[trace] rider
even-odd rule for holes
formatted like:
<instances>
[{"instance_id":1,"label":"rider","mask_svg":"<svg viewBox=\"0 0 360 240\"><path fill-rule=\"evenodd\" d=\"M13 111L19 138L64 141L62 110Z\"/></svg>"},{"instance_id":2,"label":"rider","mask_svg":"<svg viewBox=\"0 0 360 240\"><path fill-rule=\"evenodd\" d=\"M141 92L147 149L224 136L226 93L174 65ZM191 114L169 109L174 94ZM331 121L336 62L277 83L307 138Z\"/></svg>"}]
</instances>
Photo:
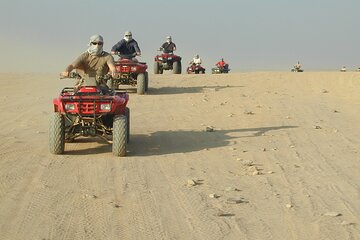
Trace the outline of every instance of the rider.
<instances>
[{"instance_id":1,"label":"rider","mask_svg":"<svg viewBox=\"0 0 360 240\"><path fill-rule=\"evenodd\" d=\"M228 64L225 62L223 58L218 62L217 61L216 65L218 68L227 69L228 68Z\"/></svg>"},{"instance_id":2,"label":"rider","mask_svg":"<svg viewBox=\"0 0 360 240\"><path fill-rule=\"evenodd\" d=\"M64 72L60 73L60 77L69 77L69 74L72 70L77 69L84 71L84 73L90 77L95 77L97 80L101 88L107 88L105 80L100 77L106 75L110 71L112 75L116 74L116 69L114 64L114 60L113 56L103 50L103 43L104 45L103 37L97 34L90 37L90 41L89 42L87 51L82 54L77 58L76 58L74 62L67 66ZM74 86L77 87L81 86L81 80Z\"/></svg>"},{"instance_id":3,"label":"rider","mask_svg":"<svg viewBox=\"0 0 360 240\"><path fill-rule=\"evenodd\" d=\"M198 54L197 54L193 57L192 61L189 62L190 65L200 66L202 62L202 61Z\"/></svg>"},{"instance_id":4,"label":"rider","mask_svg":"<svg viewBox=\"0 0 360 240\"><path fill-rule=\"evenodd\" d=\"M141 51L138 45L137 41L132 38L132 34L130 31L126 31L124 34L124 38L114 45L111 50L111 54L118 54L122 55L121 58L131 59L135 61L137 61L138 60L134 57L137 56L141 56Z\"/></svg>"},{"instance_id":5,"label":"rider","mask_svg":"<svg viewBox=\"0 0 360 240\"><path fill-rule=\"evenodd\" d=\"M172 54L176 49L176 45L173 41L172 43L172 38L171 36L167 36L166 38L166 42L162 44L161 48L160 46L160 50L164 51L162 52L164 53L168 53Z\"/></svg>"},{"instance_id":6,"label":"rider","mask_svg":"<svg viewBox=\"0 0 360 240\"><path fill-rule=\"evenodd\" d=\"M299 61L298 62L294 67L296 71L299 71L301 69L301 65Z\"/></svg>"}]
</instances>

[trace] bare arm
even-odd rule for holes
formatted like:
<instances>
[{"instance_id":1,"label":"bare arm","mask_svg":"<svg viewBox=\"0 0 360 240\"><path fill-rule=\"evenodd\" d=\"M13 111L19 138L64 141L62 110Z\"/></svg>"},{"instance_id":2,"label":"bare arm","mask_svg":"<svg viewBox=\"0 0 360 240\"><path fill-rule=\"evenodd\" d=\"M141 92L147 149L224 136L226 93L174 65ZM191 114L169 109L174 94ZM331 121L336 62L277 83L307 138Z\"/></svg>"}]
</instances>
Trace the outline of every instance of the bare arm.
<instances>
[{"instance_id":1,"label":"bare arm","mask_svg":"<svg viewBox=\"0 0 360 240\"><path fill-rule=\"evenodd\" d=\"M139 47L137 42L135 42L134 49L135 47L136 55L141 56L141 51Z\"/></svg>"},{"instance_id":2,"label":"bare arm","mask_svg":"<svg viewBox=\"0 0 360 240\"><path fill-rule=\"evenodd\" d=\"M107 64L112 75L113 77L116 72L117 72L116 69L114 62L114 60L113 56L110 56L109 61L108 59Z\"/></svg>"},{"instance_id":3,"label":"bare arm","mask_svg":"<svg viewBox=\"0 0 360 240\"><path fill-rule=\"evenodd\" d=\"M60 76L63 77L68 77L70 72L75 69L79 67L77 66L80 66L80 64L83 60L84 55L83 54L79 56L74 62L67 66L64 72L60 73Z\"/></svg>"},{"instance_id":4,"label":"bare arm","mask_svg":"<svg viewBox=\"0 0 360 240\"><path fill-rule=\"evenodd\" d=\"M67 66L65 70L66 71L61 72L60 75L62 77L68 77L70 72L74 69L76 68L71 64Z\"/></svg>"}]
</instances>

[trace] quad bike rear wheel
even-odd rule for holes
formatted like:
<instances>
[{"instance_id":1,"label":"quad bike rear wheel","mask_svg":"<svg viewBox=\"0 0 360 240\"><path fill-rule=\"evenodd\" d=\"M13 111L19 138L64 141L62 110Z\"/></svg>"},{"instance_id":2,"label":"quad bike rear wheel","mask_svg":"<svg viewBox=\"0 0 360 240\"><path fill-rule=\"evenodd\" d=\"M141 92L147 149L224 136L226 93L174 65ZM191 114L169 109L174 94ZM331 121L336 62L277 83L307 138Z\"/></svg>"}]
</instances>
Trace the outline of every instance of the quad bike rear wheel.
<instances>
[{"instance_id":1,"label":"quad bike rear wheel","mask_svg":"<svg viewBox=\"0 0 360 240\"><path fill-rule=\"evenodd\" d=\"M137 94L142 95L145 93L146 89L146 77L144 73L140 73L139 75L138 73L137 80Z\"/></svg>"},{"instance_id":2,"label":"quad bike rear wheel","mask_svg":"<svg viewBox=\"0 0 360 240\"><path fill-rule=\"evenodd\" d=\"M63 115L57 112L54 112L50 119L49 134L49 148L51 153L56 154L60 154L64 153L65 143L65 121Z\"/></svg>"},{"instance_id":3,"label":"quad bike rear wheel","mask_svg":"<svg viewBox=\"0 0 360 240\"><path fill-rule=\"evenodd\" d=\"M115 115L113 121L113 138L112 151L115 156L125 156L126 154L126 148L128 135L127 131L128 127L127 116L123 115Z\"/></svg>"}]
</instances>

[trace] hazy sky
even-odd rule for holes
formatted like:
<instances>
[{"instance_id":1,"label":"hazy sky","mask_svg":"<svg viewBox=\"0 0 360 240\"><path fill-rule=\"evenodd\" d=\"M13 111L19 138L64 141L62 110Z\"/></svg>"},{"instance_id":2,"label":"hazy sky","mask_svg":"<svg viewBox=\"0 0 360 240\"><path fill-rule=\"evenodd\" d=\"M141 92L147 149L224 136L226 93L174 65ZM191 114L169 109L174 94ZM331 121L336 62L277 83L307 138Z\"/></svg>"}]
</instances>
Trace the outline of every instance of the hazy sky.
<instances>
[{"instance_id":1,"label":"hazy sky","mask_svg":"<svg viewBox=\"0 0 360 240\"><path fill-rule=\"evenodd\" d=\"M1 44L0 72L60 72L80 54L86 50L89 37L94 34L101 34L105 41L104 50L109 51L113 45L123 37L124 31L131 30L142 51L142 56L139 60L147 62L151 73L153 68L153 59L160 45L164 42L167 35L171 35L177 46L177 54L183 57L183 67L187 64L196 53L200 55L208 71L222 57L229 62L231 69L235 71L279 70L289 70L297 61L301 62L305 70L336 70L345 65L348 69L360 67L360 32L359 28L360 18L360 0L305 0L301 1L285 0L217 0L182 0L178 1L148 0L127 1L115 0L1 0L0 16Z\"/></svg>"}]
</instances>

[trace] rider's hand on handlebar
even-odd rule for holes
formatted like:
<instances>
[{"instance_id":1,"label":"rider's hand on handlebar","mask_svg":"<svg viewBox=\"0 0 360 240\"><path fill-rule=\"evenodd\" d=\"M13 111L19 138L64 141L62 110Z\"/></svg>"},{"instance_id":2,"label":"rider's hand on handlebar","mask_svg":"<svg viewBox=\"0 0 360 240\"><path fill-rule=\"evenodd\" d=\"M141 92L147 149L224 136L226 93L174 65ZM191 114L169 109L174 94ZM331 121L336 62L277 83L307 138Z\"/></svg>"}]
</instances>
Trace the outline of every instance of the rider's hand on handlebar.
<instances>
[{"instance_id":1,"label":"rider's hand on handlebar","mask_svg":"<svg viewBox=\"0 0 360 240\"><path fill-rule=\"evenodd\" d=\"M111 77L114 78L118 78L119 77L119 73L117 72L111 72Z\"/></svg>"},{"instance_id":2,"label":"rider's hand on handlebar","mask_svg":"<svg viewBox=\"0 0 360 240\"><path fill-rule=\"evenodd\" d=\"M65 71L60 73L60 78L68 78L69 76L69 72Z\"/></svg>"}]
</instances>

